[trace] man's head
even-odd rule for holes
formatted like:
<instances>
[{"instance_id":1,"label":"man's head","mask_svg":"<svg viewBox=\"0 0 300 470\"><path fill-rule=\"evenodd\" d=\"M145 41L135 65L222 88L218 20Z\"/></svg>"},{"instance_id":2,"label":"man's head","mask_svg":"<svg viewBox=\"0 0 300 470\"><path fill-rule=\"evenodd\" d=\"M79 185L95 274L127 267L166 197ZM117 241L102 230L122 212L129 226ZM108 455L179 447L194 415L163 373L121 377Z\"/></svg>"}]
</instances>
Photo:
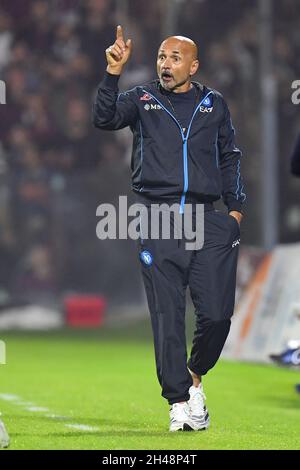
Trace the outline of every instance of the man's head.
<instances>
[{"instance_id":1,"label":"man's head","mask_svg":"<svg viewBox=\"0 0 300 470\"><path fill-rule=\"evenodd\" d=\"M172 36L163 41L158 51L157 66L157 71L160 82L163 88L169 91L180 92L188 91L190 87L191 76L195 74L199 67L198 54L198 50L196 44L191 39L181 36Z\"/></svg>"}]
</instances>

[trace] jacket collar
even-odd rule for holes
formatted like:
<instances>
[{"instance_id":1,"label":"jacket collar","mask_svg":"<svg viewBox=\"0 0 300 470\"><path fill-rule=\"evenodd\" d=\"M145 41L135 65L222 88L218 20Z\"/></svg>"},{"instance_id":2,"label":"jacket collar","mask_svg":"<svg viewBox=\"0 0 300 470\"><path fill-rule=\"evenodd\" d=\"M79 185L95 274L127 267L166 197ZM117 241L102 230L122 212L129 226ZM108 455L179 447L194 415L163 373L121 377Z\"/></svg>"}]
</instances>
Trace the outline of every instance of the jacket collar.
<instances>
[{"instance_id":1,"label":"jacket collar","mask_svg":"<svg viewBox=\"0 0 300 470\"><path fill-rule=\"evenodd\" d=\"M163 92L162 88L158 79L156 79L144 85L143 88L144 90L148 91L161 101L167 104L168 103L166 97L166 96ZM190 82L196 87L198 91L198 95L196 103L197 105L201 100L210 90L204 85L198 82L194 81Z\"/></svg>"},{"instance_id":2,"label":"jacket collar","mask_svg":"<svg viewBox=\"0 0 300 470\"><path fill-rule=\"evenodd\" d=\"M161 87L158 79L151 82L149 82L142 87L142 91L143 90L150 93L161 102L168 111L172 114L174 112L170 108L168 100L166 95L161 92ZM199 91L196 103L195 102L195 107L197 107L202 99L210 92L214 93L214 91L206 86L199 83L192 81L193 84ZM199 128L205 125L207 121L207 115L202 114L200 119L194 120L197 122L197 126L193 125L190 132L190 137L194 136L194 133L199 131Z\"/></svg>"}]
</instances>

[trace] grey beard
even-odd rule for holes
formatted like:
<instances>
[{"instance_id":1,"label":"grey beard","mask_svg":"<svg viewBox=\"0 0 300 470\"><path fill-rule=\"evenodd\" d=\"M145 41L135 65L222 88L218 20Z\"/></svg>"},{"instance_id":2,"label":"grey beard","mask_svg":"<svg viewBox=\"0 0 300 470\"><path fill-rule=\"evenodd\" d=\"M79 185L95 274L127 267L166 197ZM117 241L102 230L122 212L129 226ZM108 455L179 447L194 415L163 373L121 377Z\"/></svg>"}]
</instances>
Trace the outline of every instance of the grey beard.
<instances>
[{"instance_id":1,"label":"grey beard","mask_svg":"<svg viewBox=\"0 0 300 470\"><path fill-rule=\"evenodd\" d=\"M168 87L166 87L163 83L162 79L160 79L160 81L162 88L163 88L168 91L172 91L177 88L185 84L191 77L190 75L188 78L176 84L172 88Z\"/></svg>"}]
</instances>

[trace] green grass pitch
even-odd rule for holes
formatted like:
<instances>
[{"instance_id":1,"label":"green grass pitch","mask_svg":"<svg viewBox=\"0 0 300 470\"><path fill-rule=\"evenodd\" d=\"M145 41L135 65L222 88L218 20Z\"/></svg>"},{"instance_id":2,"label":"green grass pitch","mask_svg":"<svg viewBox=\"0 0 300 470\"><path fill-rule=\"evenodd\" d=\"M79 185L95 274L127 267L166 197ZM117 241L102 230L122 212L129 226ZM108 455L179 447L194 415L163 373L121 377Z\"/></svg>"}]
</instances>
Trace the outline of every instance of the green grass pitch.
<instances>
[{"instance_id":1,"label":"green grass pitch","mask_svg":"<svg viewBox=\"0 0 300 470\"><path fill-rule=\"evenodd\" d=\"M300 372L267 366L221 361L205 378L204 383L211 420L209 431L185 433L168 433L169 406L161 396L155 372L153 348L148 323L137 326L122 328L104 328L97 331L64 331L57 333L1 333L0 338L6 342L8 364L0 366L0 410L11 439L10 449L144 449L148 450L237 449L300 449L300 396L294 391L294 384L300 381Z\"/></svg>"}]
</instances>

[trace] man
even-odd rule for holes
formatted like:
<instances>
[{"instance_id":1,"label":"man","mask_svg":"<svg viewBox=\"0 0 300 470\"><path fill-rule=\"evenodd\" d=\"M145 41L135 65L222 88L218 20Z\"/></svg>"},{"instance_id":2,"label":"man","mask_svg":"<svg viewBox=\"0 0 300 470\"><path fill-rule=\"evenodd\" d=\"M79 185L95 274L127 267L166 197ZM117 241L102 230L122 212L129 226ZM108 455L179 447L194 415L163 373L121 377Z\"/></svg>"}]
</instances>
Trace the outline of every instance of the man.
<instances>
[{"instance_id":1,"label":"man","mask_svg":"<svg viewBox=\"0 0 300 470\"><path fill-rule=\"evenodd\" d=\"M107 72L99 87L93 110L93 123L99 129L114 130L129 126L133 133L132 172L132 188L138 200L150 209L156 203L179 203L181 215L189 203L193 208L193 224L196 204L204 204L204 244L202 249L191 251L185 250L185 244L173 239L168 240L158 239L140 239L140 256L143 276L151 318L154 340L157 375L162 388L162 395L170 404L170 431L206 429L210 424L201 377L214 366L220 355L229 331L234 306L236 271L240 231L239 226L242 216L242 204L245 198L240 171L240 152L235 146L233 129L228 108L221 94L191 80L199 66L197 46L192 40L180 36L170 37L163 41L158 51L157 66L158 79L118 95L118 80L131 53L132 45L129 39L125 42L121 26L117 26L116 42L106 49ZM187 364L185 328L185 293L189 286L196 313L196 327L190 359ZM215 210L212 203L222 197L228 209L229 215Z\"/></svg>"}]
</instances>

